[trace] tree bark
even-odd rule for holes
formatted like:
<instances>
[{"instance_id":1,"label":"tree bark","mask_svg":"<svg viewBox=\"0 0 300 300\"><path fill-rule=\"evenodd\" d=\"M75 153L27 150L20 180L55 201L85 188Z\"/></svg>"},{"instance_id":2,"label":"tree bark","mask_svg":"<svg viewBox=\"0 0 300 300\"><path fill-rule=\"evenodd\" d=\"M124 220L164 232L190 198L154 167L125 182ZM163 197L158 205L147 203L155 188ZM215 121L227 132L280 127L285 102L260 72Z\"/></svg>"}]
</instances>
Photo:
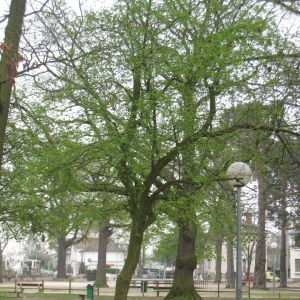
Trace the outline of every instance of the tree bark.
<instances>
[{"instance_id":1,"label":"tree bark","mask_svg":"<svg viewBox=\"0 0 300 300\"><path fill-rule=\"evenodd\" d=\"M265 246L266 240L265 226L266 218L266 200L265 185L262 173L259 166L256 170L258 185L258 238L256 246L255 267L255 277L254 288L265 288L266 286L265 272L266 258L266 250Z\"/></svg>"},{"instance_id":2,"label":"tree bark","mask_svg":"<svg viewBox=\"0 0 300 300\"><path fill-rule=\"evenodd\" d=\"M221 238L217 238L216 243L216 273L215 282L217 283L221 282L222 278L222 272L221 268L222 262L222 240Z\"/></svg>"},{"instance_id":3,"label":"tree bark","mask_svg":"<svg viewBox=\"0 0 300 300\"><path fill-rule=\"evenodd\" d=\"M281 231L281 242L280 261L280 287L283 288L287 288L287 268L286 259L287 255L286 242L286 233L285 228L282 228Z\"/></svg>"},{"instance_id":4,"label":"tree bark","mask_svg":"<svg viewBox=\"0 0 300 300\"><path fill-rule=\"evenodd\" d=\"M197 233L197 228L195 223L192 221L187 225L183 225L179 227L179 238L174 279L171 291L169 293L164 299L202 299L197 293L194 286L193 273L196 267L197 263L195 252L195 241Z\"/></svg>"},{"instance_id":5,"label":"tree bark","mask_svg":"<svg viewBox=\"0 0 300 300\"><path fill-rule=\"evenodd\" d=\"M131 279L134 273L139 260L139 259L144 232L146 228L145 219L145 215L140 212L137 212L138 216L132 219L132 228L130 236L129 245L127 256L123 268L118 277L116 282L116 286L114 300L126 300L129 289Z\"/></svg>"},{"instance_id":6,"label":"tree bark","mask_svg":"<svg viewBox=\"0 0 300 300\"><path fill-rule=\"evenodd\" d=\"M65 235L61 235L58 239L58 253L57 272L57 278L61 278L62 279L66 278L66 237Z\"/></svg>"},{"instance_id":7,"label":"tree bark","mask_svg":"<svg viewBox=\"0 0 300 300\"><path fill-rule=\"evenodd\" d=\"M100 226L99 230L98 239L98 258L97 269L95 285L98 287L107 287L106 272L106 259L108 240L112 233L112 231L108 222L104 221Z\"/></svg>"},{"instance_id":8,"label":"tree bark","mask_svg":"<svg viewBox=\"0 0 300 300\"><path fill-rule=\"evenodd\" d=\"M4 143L5 135L7 123L10 104L11 93L15 78L19 61L21 60L21 56L18 52L20 40L22 33L22 29L24 17L26 6L26 0L11 0L8 22L5 31L4 43L0 43L0 50L2 53L0 64L0 167L2 164L3 159Z\"/></svg>"},{"instance_id":9,"label":"tree bark","mask_svg":"<svg viewBox=\"0 0 300 300\"><path fill-rule=\"evenodd\" d=\"M247 258L247 264L246 275L247 279L249 279L251 266L253 258L253 251L256 243L254 241L253 243L249 243L248 247L247 251L248 249Z\"/></svg>"},{"instance_id":10,"label":"tree bark","mask_svg":"<svg viewBox=\"0 0 300 300\"><path fill-rule=\"evenodd\" d=\"M287 260L286 262L287 254L287 249L286 244L287 242L286 231L288 220L287 206L286 195L286 191L287 187L286 182L284 185L283 183L281 187L282 191L281 196L282 197L281 204L281 214L282 218L281 225L281 231L280 260L280 287L282 288L286 288L287 286Z\"/></svg>"},{"instance_id":11,"label":"tree bark","mask_svg":"<svg viewBox=\"0 0 300 300\"><path fill-rule=\"evenodd\" d=\"M227 263L226 282L226 288L235 288L235 284L234 267L234 260L233 253L234 255L233 248L233 243L231 242L227 242Z\"/></svg>"},{"instance_id":12,"label":"tree bark","mask_svg":"<svg viewBox=\"0 0 300 300\"><path fill-rule=\"evenodd\" d=\"M4 270L3 259L3 251L2 244L0 241L0 283L3 283L3 270L4 272L3 268Z\"/></svg>"}]
</instances>

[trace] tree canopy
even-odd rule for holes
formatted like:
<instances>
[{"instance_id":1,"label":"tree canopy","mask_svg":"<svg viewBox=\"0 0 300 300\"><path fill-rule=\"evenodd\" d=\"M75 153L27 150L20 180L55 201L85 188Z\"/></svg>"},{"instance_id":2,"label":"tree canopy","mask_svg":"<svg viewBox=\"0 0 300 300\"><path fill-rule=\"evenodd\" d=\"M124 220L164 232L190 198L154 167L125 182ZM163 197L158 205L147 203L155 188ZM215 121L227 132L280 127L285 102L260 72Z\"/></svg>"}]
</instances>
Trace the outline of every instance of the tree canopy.
<instances>
[{"instance_id":1,"label":"tree canopy","mask_svg":"<svg viewBox=\"0 0 300 300\"><path fill-rule=\"evenodd\" d=\"M23 142L19 150L12 147L9 172L15 175L15 182L6 187L21 195L16 201L18 214L25 208L49 215L44 225L49 227L51 217L56 217L60 206L76 218L75 227L96 218L94 212L106 205L98 195L104 195L111 199L111 208L125 211L130 216L130 236L127 260L117 282L115 300L126 299L130 281L137 265L145 231L155 222L157 214L162 211L178 224L179 238L174 285L167 299L178 299L184 295L192 299L200 298L193 289L193 271L196 265L197 216L201 216L199 222L206 223L212 210L216 213L229 209L232 203L226 192L225 173L228 165L234 160L245 161L266 172L264 157L269 145L278 140L284 142L286 136L299 137L298 84L299 48L292 38L281 34L277 21L278 1L156 0L117 0L112 8L100 11L82 10L78 16L62 1L51 0L28 24L22 48L24 60L26 80L15 93L11 143ZM224 220L210 218L212 230L220 231ZM60 218L59 226L63 228L65 218ZM289 4L288 9L294 12L297 7ZM19 215L21 220L27 216Z\"/></svg>"}]
</instances>

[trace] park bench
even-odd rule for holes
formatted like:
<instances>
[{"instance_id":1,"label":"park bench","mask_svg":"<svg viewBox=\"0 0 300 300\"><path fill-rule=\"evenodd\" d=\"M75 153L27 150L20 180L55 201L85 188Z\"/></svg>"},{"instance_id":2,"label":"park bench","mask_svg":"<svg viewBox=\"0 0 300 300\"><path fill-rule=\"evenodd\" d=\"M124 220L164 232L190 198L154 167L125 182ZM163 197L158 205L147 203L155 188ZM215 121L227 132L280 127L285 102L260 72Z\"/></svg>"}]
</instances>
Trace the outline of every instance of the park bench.
<instances>
[{"instance_id":1,"label":"park bench","mask_svg":"<svg viewBox=\"0 0 300 300\"><path fill-rule=\"evenodd\" d=\"M22 293L23 293L25 289L31 289L33 288L38 289L39 292L43 292L44 288L44 281L38 282L30 282L24 281L26 282L17 282L16 285L17 296L21 295L19 294Z\"/></svg>"},{"instance_id":2,"label":"park bench","mask_svg":"<svg viewBox=\"0 0 300 300\"><path fill-rule=\"evenodd\" d=\"M144 278L146 279L132 279L130 283L130 287L133 288L141 288L142 291L142 281L147 281L147 288L151 288L156 292L156 296L159 296L161 292L169 292L172 286L173 280L174 279L150 279ZM200 291L202 289L207 287L208 285L208 281L206 280L197 280L196 279L195 284L196 291Z\"/></svg>"},{"instance_id":3,"label":"park bench","mask_svg":"<svg viewBox=\"0 0 300 300\"><path fill-rule=\"evenodd\" d=\"M171 288L171 285L160 285L162 284L155 286L153 288L156 292L156 296L159 297L161 291L162 292L169 292Z\"/></svg>"},{"instance_id":4,"label":"park bench","mask_svg":"<svg viewBox=\"0 0 300 300\"><path fill-rule=\"evenodd\" d=\"M79 298L82 300L84 300L86 295L84 294L78 294Z\"/></svg>"},{"instance_id":5,"label":"park bench","mask_svg":"<svg viewBox=\"0 0 300 300\"><path fill-rule=\"evenodd\" d=\"M131 288L141 288L142 290L142 282L145 281L147 282L147 289L150 288L154 289L156 292L157 296L159 296L159 292L168 291L170 290L172 285L173 279L150 279L144 278L146 279L132 279L130 285Z\"/></svg>"}]
</instances>

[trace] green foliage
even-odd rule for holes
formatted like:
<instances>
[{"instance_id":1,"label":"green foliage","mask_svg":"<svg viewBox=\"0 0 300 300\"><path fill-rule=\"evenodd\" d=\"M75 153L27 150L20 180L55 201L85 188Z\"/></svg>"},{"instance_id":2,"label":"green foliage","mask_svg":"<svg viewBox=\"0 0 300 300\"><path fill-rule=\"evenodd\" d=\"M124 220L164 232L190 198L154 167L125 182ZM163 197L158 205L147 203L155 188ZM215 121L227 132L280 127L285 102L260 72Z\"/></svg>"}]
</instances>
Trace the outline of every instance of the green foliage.
<instances>
[{"instance_id":1,"label":"green foliage","mask_svg":"<svg viewBox=\"0 0 300 300\"><path fill-rule=\"evenodd\" d=\"M294 119L284 116L297 91L293 84L296 72L292 59L296 57L297 47L283 39L273 22L274 14L262 2L228 1L127 1L119 1L110 11L86 12L80 17L69 14L63 5L48 6L40 15L36 15L32 28L38 27L40 34L35 45L30 45L28 58L34 56L39 62L43 52L48 73L36 75L32 91L39 90L31 101L26 99L31 86L23 94L29 105L17 100L15 114L20 121L12 127L12 151L7 155L11 165L7 172L14 180L5 186L13 203L6 212L34 232L48 231L53 237L58 229L68 232L87 227L101 216L109 215L118 223L118 213L122 212L122 221L130 214L133 244L131 257L137 261L142 236L158 214L163 214L176 223L191 226L200 222L200 256L205 258L206 241L212 242L216 233L231 239L233 197L226 195L225 169L233 159L260 161L262 151L255 146L265 140L270 133L278 135L289 127L290 133L298 128ZM38 46L40 51L30 52Z\"/></svg>"},{"instance_id":2,"label":"green foliage","mask_svg":"<svg viewBox=\"0 0 300 300\"><path fill-rule=\"evenodd\" d=\"M157 261L159 261L163 263L167 262L169 264L174 264L176 255L178 240L178 230L174 228L170 232L166 233L166 232L162 235L158 237L158 242L155 247L153 251L152 258Z\"/></svg>"}]
</instances>

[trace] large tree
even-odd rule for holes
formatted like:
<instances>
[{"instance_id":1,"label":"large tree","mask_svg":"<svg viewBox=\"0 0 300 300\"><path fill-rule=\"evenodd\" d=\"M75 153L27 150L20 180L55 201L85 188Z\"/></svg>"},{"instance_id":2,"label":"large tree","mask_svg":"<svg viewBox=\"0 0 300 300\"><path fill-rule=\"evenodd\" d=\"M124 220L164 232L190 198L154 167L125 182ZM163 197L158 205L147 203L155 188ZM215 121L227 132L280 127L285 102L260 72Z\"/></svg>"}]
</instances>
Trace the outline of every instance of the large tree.
<instances>
[{"instance_id":1,"label":"large tree","mask_svg":"<svg viewBox=\"0 0 300 300\"><path fill-rule=\"evenodd\" d=\"M63 126L77 132L78 156L77 168L72 169L73 189L123 194L122 205L131 217L128 255L123 269L117 281L115 300L126 300L131 277L137 265L145 230L155 221L155 204L160 200L172 200L176 202L177 218L180 232L174 284L168 298L174 299L186 296L190 299L198 299L193 286L193 271L196 265L195 247L197 194L200 188L208 187L211 193L215 190L213 182L222 177L230 160L244 158L244 154L238 156L233 151L225 155L224 148L236 149L234 144L245 131L262 130L274 132L274 123L261 120L253 124L246 117L248 112L243 112L235 119L220 125L219 118L224 108L231 106L235 108L237 103L263 99L278 82L274 80L277 74L267 64L294 54L287 43L284 54L276 47L284 43L270 24L261 2L232 1L159 1L150 0L146 1L119 1L113 10L97 14L92 12L78 18L70 16L66 7L54 3L37 22L42 33L38 45L43 48L34 52L38 64L50 60L52 64L45 64L45 74L34 74L35 83L45 94L44 100L45 110L51 108L54 121L52 129L59 141L64 140L56 129ZM275 123L275 131L288 130ZM271 72L273 76L268 82L266 72ZM64 147L70 147L66 154L71 152L71 145L65 142ZM75 142L75 134L68 137ZM220 164L215 164L216 156Z\"/></svg>"}]
</instances>

